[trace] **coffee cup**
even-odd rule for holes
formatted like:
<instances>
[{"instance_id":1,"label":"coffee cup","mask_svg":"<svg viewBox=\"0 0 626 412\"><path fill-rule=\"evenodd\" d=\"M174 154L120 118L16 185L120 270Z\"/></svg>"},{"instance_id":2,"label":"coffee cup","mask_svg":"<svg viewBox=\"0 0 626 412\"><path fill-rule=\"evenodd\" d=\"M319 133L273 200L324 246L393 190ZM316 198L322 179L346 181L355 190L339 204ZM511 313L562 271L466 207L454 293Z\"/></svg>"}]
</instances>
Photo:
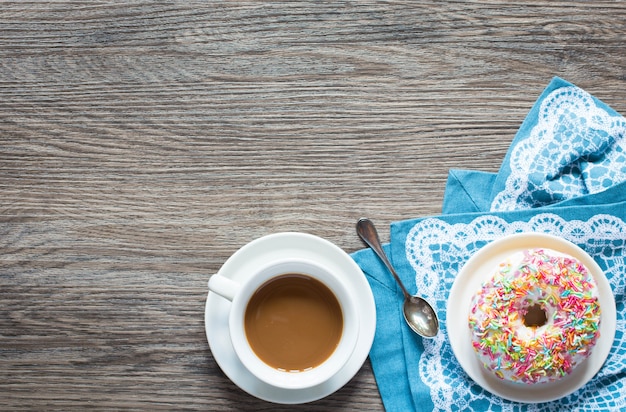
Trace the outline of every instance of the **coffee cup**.
<instances>
[{"instance_id":1,"label":"coffee cup","mask_svg":"<svg viewBox=\"0 0 626 412\"><path fill-rule=\"evenodd\" d=\"M317 262L305 259L292 258L273 261L251 273L240 283L219 274L211 276L208 287L211 291L231 301L228 323L232 344L238 358L248 371L262 381L277 388L288 389L305 389L324 383L338 373L350 358L355 348L359 331L359 321L356 299L340 277Z\"/></svg>"}]
</instances>

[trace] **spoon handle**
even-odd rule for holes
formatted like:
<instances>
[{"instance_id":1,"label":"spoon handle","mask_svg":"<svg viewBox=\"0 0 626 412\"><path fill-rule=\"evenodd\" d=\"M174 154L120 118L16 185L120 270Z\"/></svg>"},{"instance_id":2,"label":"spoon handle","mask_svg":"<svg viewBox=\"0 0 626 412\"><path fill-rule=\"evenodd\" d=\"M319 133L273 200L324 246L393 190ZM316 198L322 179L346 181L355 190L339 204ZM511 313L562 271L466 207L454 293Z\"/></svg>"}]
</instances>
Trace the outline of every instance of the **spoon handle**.
<instances>
[{"instance_id":1,"label":"spoon handle","mask_svg":"<svg viewBox=\"0 0 626 412\"><path fill-rule=\"evenodd\" d=\"M362 240L370 247L384 264L395 279L405 297L409 297L410 295L404 286L402 282L389 261L383 249L376 229L372 221L366 218L360 218L356 226L357 233Z\"/></svg>"}]
</instances>

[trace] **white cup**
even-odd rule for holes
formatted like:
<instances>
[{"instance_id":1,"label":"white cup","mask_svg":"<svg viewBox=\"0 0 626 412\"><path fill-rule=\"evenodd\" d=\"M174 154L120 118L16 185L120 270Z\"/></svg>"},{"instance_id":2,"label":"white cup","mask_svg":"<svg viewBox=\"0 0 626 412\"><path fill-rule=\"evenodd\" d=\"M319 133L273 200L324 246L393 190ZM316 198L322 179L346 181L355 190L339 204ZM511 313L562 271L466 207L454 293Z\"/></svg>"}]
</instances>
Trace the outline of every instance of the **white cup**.
<instances>
[{"instance_id":1,"label":"white cup","mask_svg":"<svg viewBox=\"0 0 626 412\"><path fill-rule=\"evenodd\" d=\"M229 316L229 330L233 347L237 356L248 371L262 381L277 388L290 389L299 389L310 388L327 381L340 371L350 358L355 348L359 331L359 320L356 300L341 278L317 262L296 258L277 260L257 270L241 283L236 282L219 274L212 275L208 284L211 291L231 301ZM319 281L333 292L341 308L343 319L343 330L336 348L328 358L319 365L303 371L294 372L277 369L267 364L257 356L246 338L244 323L245 313L249 300L260 287L273 278L290 273L304 274Z\"/></svg>"}]
</instances>

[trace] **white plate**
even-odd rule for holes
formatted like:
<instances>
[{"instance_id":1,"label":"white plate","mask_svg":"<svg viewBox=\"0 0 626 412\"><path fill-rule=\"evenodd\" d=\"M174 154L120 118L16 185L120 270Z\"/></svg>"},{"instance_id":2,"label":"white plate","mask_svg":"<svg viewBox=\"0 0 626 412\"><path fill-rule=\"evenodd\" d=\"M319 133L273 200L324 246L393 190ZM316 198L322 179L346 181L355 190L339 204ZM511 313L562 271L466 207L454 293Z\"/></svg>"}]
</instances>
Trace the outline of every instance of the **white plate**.
<instances>
[{"instance_id":1,"label":"white plate","mask_svg":"<svg viewBox=\"0 0 626 412\"><path fill-rule=\"evenodd\" d=\"M344 277L348 287L352 289L359 298L360 330L355 350L347 363L338 374L328 381L309 389L290 390L280 389L263 382L247 371L234 352L228 328L229 301L212 292L208 293L205 311L205 327L209 345L216 361L224 373L241 389L258 398L275 403L292 404L311 402L327 396L344 386L360 369L367 357L374 338L376 319L375 305L373 295L366 278L359 267L350 256L337 246L328 241L310 234L286 232L266 236L251 242L240 249L227 260L219 271L220 274L234 280L244 280L246 275L265 263L284 257L293 257L306 258L319 261L332 271Z\"/></svg>"},{"instance_id":2,"label":"white plate","mask_svg":"<svg viewBox=\"0 0 626 412\"><path fill-rule=\"evenodd\" d=\"M456 277L449 296L447 311L447 328L452 349L457 359L467 374L479 385L489 392L509 400L528 403L548 402L568 395L585 385L601 368L608 356L614 340L616 324L616 307L610 284L598 264L581 248L561 238L543 233L521 233L501 238L483 247L469 259ZM490 278L498 264L510 254L530 248L547 248L567 254L578 259L588 268L596 282L599 290L599 300L602 312L601 317L600 336L589 358L576 367L572 374L556 382L533 385L508 382L499 379L485 369L475 353L471 343L471 335L467 322L472 297L485 281Z\"/></svg>"}]
</instances>

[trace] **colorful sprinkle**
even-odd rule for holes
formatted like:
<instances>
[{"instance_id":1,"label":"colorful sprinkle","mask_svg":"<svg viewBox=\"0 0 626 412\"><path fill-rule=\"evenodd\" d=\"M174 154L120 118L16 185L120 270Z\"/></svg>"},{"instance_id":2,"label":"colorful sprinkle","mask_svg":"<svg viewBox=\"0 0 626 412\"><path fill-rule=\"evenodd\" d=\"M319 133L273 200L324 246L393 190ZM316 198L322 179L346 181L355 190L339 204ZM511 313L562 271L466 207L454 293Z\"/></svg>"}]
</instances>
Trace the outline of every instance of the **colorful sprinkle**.
<instances>
[{"instance_id":1,"label":"colorful sprinkle","mask_svg":"<svg viewBox=\"0 0 626 412\"><path fill-rule=\"evenodd\" d=\"M572 257L547 249L531 249L516 254L499 265L492 279L484 284L473 298L468 323L473 336L472 345L486 368L502 379L530 384L553 381L567 375L583 360L588 357L599 336L600 310L595 282L583 264ZM530 307L540 305L547 318L546 323L540 326L526 326L524 320Z\"/></svg>"}]
</instances>

